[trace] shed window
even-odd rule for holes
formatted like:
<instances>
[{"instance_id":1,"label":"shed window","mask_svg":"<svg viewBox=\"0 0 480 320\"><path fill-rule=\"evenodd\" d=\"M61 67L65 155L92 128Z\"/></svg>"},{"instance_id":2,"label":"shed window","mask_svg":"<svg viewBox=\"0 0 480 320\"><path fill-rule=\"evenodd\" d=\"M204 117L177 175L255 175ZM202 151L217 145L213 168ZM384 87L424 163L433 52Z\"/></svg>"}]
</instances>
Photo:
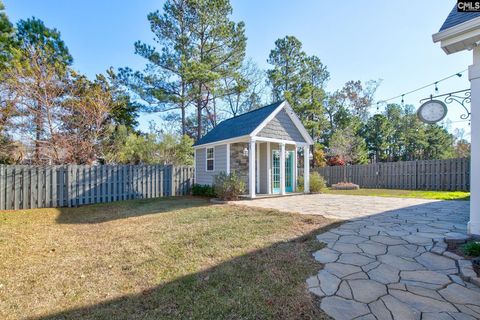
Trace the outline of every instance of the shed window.
<instances>
[{"instance_id":1,"label":"shed window","mask_svg":"<svg viewBox=\"0 0 480 320\"><path fill-rule=\"evenodd\" d=\"M207 148L206 151L206 170L209 171L213 171L214 169L214 148Z\"/></svg>"}]
</instances>

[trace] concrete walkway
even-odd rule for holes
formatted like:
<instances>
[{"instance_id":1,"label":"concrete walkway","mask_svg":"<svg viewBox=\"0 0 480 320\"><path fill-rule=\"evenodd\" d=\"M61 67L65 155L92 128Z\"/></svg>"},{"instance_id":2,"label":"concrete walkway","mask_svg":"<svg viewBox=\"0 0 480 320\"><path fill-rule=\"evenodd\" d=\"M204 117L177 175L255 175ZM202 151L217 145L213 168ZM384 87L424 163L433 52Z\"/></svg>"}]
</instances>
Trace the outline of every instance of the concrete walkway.
<instances>
[{"instance_id":1,"label":"concrete walkway","mask_svg":"<svg viewBox=\"0 0 480 320\"><path fill-rule=\"evenodd\" d=\"M435 201L408 199L329 195L306 195L304 196L255 200L241 203L251 206L268 207L286 211L325 215L333 218L350 220L339 227L319 235L318 240L325 243L326 247L314 253L315 259L324 264L324 268L307 280L308 289L319 298L321 308L335 319L480 319L480 288L469 282L475 275L470 262L445 250L446 244L443 239L450 236L457 237L466 233L466 224L468 220L468 202L456 201Z\"/></svg>"}]
</instances>

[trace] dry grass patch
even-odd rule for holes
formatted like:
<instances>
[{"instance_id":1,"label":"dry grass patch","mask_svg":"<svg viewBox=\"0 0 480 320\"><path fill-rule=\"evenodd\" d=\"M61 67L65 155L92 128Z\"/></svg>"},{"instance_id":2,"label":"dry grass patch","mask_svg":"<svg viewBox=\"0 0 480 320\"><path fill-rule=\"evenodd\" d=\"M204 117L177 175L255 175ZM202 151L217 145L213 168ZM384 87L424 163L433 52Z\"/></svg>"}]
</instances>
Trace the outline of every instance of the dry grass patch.
<instances>
[{"instance_id":1,"label":"dry grass patch","mask_svg":"<svg viewBox=\"0 0 480 320\"><path fill-rule=\"evenodd\" d=\"M0 319L32 318L53 319L234 319L305 319L325 317L317 307L305 287L305 279L321 268L311 257L311 252L320 248L320 243L315 240L315 235L332 225L332 221L319 216L296 215L243 207L211 205L204 199L192 198L130 201L68 209L44 209L20 211L0 211Z\"/></svg>"}]
</instances>

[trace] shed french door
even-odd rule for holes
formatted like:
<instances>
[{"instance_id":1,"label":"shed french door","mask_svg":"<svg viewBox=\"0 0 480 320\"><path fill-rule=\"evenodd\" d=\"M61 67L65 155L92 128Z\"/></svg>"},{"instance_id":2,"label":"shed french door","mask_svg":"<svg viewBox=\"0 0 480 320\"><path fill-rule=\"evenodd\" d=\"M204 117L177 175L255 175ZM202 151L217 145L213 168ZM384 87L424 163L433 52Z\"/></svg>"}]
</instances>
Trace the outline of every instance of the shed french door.
<instances>
[{"instance_id":1,"label":"shed french door","mask_svg":"<svg viewBox=\"0 0 480 320\"><path fill-rule=\"evenodd\" d=\"M285 192L293 192L294 182L294 155L295 157L294 151L285 151ZM276 194L280 193L280 150L272 150L272 193Z\"/></svg>"}]
</instances>

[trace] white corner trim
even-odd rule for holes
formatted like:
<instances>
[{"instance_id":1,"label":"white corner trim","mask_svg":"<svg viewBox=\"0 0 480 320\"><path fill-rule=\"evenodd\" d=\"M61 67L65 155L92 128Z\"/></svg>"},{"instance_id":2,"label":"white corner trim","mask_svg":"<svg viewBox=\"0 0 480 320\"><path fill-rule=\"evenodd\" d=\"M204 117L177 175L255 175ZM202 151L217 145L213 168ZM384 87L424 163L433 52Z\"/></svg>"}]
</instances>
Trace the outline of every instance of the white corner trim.
<instances>
[{"instance_id":1,"label":"white corner trim","mask_svg":"<svg viewBox=\"0 0 480 320\"><path fill-rule=\"evenodd\" d=\"M260 143L256 142L256 153L255 151L256 159L256 193L260 193Z\"/></svg>"},{"instance_id":2,"label":"white corner trim","mask_svg":"<svg viewBox=\"0 0 480 320\"><path fill-rule=\"evenodd\" d=\"M252 137L254 137L271 121L283 108L287 103L288 102L284 101L265 119L249 136Z\"/></svg>"},{"instance_id":3,"label":"white corner trim","mask_svg":"<svg viewBox=\"0 0 480 320\"><path fill-rule=\"evenodd\" d=\"M230 143L227 143L226 146L226 172L228 176L230 173Z\"/></svg>"},{"instance_id":4,"label":"white corner trim","mask_svg":"<svg viewBox=\"0 0 480 320\"><path fill-rule=\"evenodd\" d=\"M193 161L194 171L194 184L198 183L197 182L197 168L196 166L197 162L196 157L197 159L197 151L198 150L194 149L194 157Z\"/></svg>"},{"instance_id":5,"label":"white corner trim","mask_svg":"<svg viewBox=\"0 0 480 320\"><path fill-rule=\"evenodd\" d=\"M287 114L294 123L302 135L306 142L310 145L314 144L314 142L312 138L308 133L306 129L297 115L289 104L287 103L285 107L287 112L286 111Z\"/></svg>"},{"instance_id":6,"label":"white corner trim","mask_svg":"<svg viewBox=\"0 0 480 320\"><path fill-rule=\"evenodd\" d=\"M267 142L267 194L271 194L272 192L271 186L272 180L272 172L271 153L271 149L270 142Z\"/></svg>"},{"instance_id":7,"label":"white corner trim","mask_svg":"<svg viewBox=\"0 0 480 320\"><path fill-rule=\"evenodd\" d=\"M249 194L250 198L255 198L256 194L256 184L255 180L256 176L255 172L256 162L256 144L255 140L250 140L249 145L249 173L248 171L249 178L248 182L249 188Z\"/></svg>"}]
</instances>

